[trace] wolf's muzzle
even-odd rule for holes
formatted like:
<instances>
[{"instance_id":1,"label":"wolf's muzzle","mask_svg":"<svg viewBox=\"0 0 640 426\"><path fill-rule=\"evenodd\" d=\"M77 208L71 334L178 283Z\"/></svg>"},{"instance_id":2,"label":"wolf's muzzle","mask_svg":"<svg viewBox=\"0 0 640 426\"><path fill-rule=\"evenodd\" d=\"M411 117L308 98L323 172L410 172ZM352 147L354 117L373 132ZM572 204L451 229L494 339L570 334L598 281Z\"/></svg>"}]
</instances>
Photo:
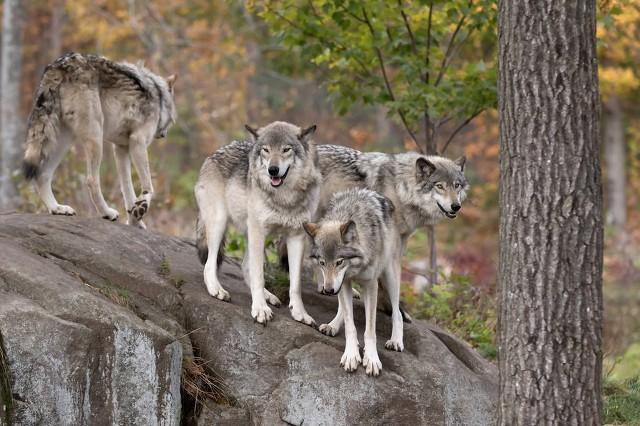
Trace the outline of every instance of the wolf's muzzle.
<instances>
[{"instance_id":1,"label":"wolf's muzzle","mask_svg":"<svg viewBox=\"0 0 640 426\"><path fill-rule=\"evenodd\" d=\"M449 218L455 218L456 216L456 210L457 212L460 208L460 207L459 203L457 206L459 207L456 209L454 209L454 212L450 212L444 209L439 202L436 202L441 211ZM453 210L453 205L452 208Z\"/></svg>"}]
</instances>

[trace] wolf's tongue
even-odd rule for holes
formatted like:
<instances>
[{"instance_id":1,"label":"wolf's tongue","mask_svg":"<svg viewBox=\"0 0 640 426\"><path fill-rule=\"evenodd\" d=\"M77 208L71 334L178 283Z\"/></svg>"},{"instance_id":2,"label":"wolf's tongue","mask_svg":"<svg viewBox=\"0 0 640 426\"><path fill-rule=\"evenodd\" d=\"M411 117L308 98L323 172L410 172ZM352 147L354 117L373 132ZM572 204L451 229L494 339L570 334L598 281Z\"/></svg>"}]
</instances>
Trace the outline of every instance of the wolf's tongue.
<instances>
[{"instance_id":1,"label":"wolf's tongue","mask_svg":"<svg viewBox=\"0 0 640 426\"><path fill-rule=\"evenodd\" d=\"M276 177L271 177L271 182L272 186L279 186L282 182L282 181L281 177L274 176Z\"/></svg>"}]
</instances>

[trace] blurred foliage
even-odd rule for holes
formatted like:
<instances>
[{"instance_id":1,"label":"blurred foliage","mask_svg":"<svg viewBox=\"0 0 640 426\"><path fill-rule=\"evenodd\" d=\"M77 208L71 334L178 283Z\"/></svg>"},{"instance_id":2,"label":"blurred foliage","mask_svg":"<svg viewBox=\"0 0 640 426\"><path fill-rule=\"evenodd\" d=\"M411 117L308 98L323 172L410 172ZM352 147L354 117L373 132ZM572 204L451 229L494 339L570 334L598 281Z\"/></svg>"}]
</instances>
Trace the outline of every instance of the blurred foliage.
<instances>
[{"instance_id":1,"label":"blurred foliage","mask_svg":"<svg viewBox=\"0 0 640 426\"><path fill-rule=\"evenodd\" d=\"M495 300L474 287L468 277L452 273L448 275L443 274L440 282L428 288L420 294L405 289L404 298L407 307L412 315L418 319L426 319L444 328L465 340L478 350L482 355L490 359L495 359L497 355L496 338L496 319Z\"/></svg>"},{"instance_id":2,"label":"blurred foliage","mask_svg":"<svg viewBox=\"0 0 640 426\"><path fill-rule=\"evenodd\" d=\"M496 0L455 0L446 2L406 1L278 0L256 0L249 3L269 25L283 44L302 57L323 68L338 112L345 113L357 102L384 106L399 117L416 143L426 143L419 131L420 124L427 116L432 124L426 125L424 131L432 132L451 119L466 120L471 119L487 108L493 108L497 105L495 56L496 24Z\"/></svg>"}]
</instances>

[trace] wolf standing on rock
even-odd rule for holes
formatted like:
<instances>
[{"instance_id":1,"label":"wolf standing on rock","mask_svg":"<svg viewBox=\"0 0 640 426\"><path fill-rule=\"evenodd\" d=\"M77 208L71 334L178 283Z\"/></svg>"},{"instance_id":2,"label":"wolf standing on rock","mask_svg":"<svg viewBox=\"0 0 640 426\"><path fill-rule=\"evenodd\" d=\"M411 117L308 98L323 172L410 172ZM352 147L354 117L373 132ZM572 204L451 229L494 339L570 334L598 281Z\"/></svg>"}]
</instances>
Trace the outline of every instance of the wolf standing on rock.
<instances>
[{"instance_id":1,"label":"wolf standing on rock","mask_svg":"<svg viewBox=\"0 0 640 426\"><path fill-rule=\"evenodd\" d=\"M118 219L118 212L107 205L102 193L100 182L100 167L102 159L103 141L112 142L120 184L128 217L128 223L144 228L143 218L150 206L153 190L147 148L155 138L164 138L176 117L173 91L176 75L164 78L157 75L140 65L113 62L103 57L70 53L61 57L46 67L36 94L34 105L29 120L24 161L24 170L27 180L35 179L37 191L51 214L66 215L75 215L75 210L69 206L59 204L54 197L51 186L53 175L72 142L82 146L85 152L87 165L87 181L92 202L102 217L114 221ZM131 160L136 168L141 185L141 195L136 196L131 177Z\"/></svg>"},{"instance_id":2,"label":"wolf standing on rock","mask_svg":"<svg viewBox=\"0 0 640 426\"><path fill-rule=\"evenodd\" d=\"M316 148L311 138L317 126L302 129L287 122L274 122L257 130L247 127L253 141L234 142L220 149L205 160L195 187L195 194L199 211L197 227L197 245L200 259L204 265L204 280L209 294L221 300L229 300L229 294L220 284L217 274L223 248L223 241L229 219L239 230L247 235L248 245L242 264L245 280L250 287L252 298L251 315L258 323L266 324L272 317L272 309L266 304L279 305L280 301L264 288L264 258L265 240L269 234L278 234L286 240L289 257L290 292L290 308L293 319L312 326L316 322L307 313L302 302L300 281L305 236L302 225L312 219L318 204L321 177L316 167Z\"/></svg>"},{"instance_id":3,"label":"wolf standing on rock","mask_svg":"<svg viewBox=\"0 0 640 426\"><path fill-rule=\"evenodd\" d=\"M400 251L400 235L395 231L394 206L389 199L373 191L365 189L353 189L333 195L326 213L318 223L307 223L303 227L312 239L310 255L322 273L323 281L323 292L330 295L338 294L344 318L346 342L345 350L340 363L346 371L355 371L361 361L368 375L378 376L382 367L377 351L376 338L376 309L378 298L378 280L383 279L390 294L400 294L400 271L395 261L396 253ZM364 358L360 357L359 347L353 312L351 280L357 280L362 286L365 309L366 325L364 336ZM387 342L386 347L394 347L402 343L402 321L399 329L394 325L391 339Z\"/></svg>"}]
</instances>

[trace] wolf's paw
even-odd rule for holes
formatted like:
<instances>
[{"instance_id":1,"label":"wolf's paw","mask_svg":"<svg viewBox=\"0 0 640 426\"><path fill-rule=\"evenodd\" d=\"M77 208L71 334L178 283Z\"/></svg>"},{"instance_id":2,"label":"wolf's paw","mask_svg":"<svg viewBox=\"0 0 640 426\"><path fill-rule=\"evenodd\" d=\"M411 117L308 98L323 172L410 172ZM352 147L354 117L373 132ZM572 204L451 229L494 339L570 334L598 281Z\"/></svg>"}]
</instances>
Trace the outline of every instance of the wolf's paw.
<instances>
[{"instance_id":1,"label":"wolf's paw","mask_svg":"<svg viewBox=\"0 0 640 426\"><path fill-rule=\"evenodd\" d=\"M289 307L291 311L291 315L294 320L305 324L313 327L317 326L315 320L306 312L304 308L296 307L294 305L290 305Z\"/></svg>"},{"instance_id":2,"label":"wolf's paw","mask_svg":"<svg viewBox=\"0 0 640 426\"><path fill-rule=\"evenodd\" d=\"M367 351L366 347L365 349L364 356L362 361L363 367L365 367L366 374L372 376L378 376L382 369L382 365L376 350Z\"/></svg>"},{"instance_id":3,"label":"wolf's paw","mask_svg":"<svg viewBox=\"0 0 640 426\"><path fill-rule=\"evenodd\" d=\"M66 205L58 205L49 211L53 215L58 215L75 216L76 214L75 210L71 207Z\"/></svg>"},{"instance_id":4,"label":"wolf's paw","mask_svg":"<svg viewBox=\"0 0 640 426\"><path fill-rule=\"evenodd\" d=\"M347 347L341 359L340 364L346 370L344 371L350 372L355 371L358 367L362 360L360 355L358 346L354 345L353 347Z\"/></svg>"},{"instance_id":5,"label":"wolf's paw","mask_svg":"<svg viewBox=\"0 0 640 426\"><path fill-rule=\"evenodd\" d=\"M146 226L143 221L139 220L135 220L135 219L130 217L128 221L127 222L128 225L142 229L147 229Z\"/></svg>"},{"instance_id":6,"label":"wolf's paw","mask_svg":"<svg viewBox=\"0 0 640 426\"><path fill-rule=\"evenodd\" d=\"M353 290L352 288L353 297L356 299L361 299L361 295L359 291L358 290L354 288Z\"/></svg>"},{"instance_id":7,"label":"wolf's paw","mask_svg":"<svg viewBox=\"0 0 640 426\"><path fill-rule=\"evenodd\" d=\"M118 211L112 208L107 208L106 212L103 213L102 218L111 221L115 221L119 218L119 214Z\"/></svg>"},{"instance_id":8,"label":"wolf's paw","mask_svg":"<svg viewBox=\"0 0 640 426\"><path fill-rule=\"evenodd\" d=\"M389 350L391 350L399 352L403 352L404 348L403 342L390 339L385 344L385 348Z\"/></svg>"},{"instance_id":9,"label":"wolf's paw","mask_svg":"<svg viewBox=\"0 0 640 426\"><path fill-rule=\"evenodd\" d=\"M281 305L281 302L278 297L277 297L267 290L265 288L264 292L266 301L271 305L278 307Z\"/></svg>"},{"instance_id":10,"label":"wolf's paw","mask_svg":"<svg viewBox=\"0 0 640 426\"><path fill-rule=\"evenodd\" d=\"M319 331L324 334L331 337L335 337L338 333L338 329L335 328L329 324L323 324L319 326Z\"/></svg>"},{"instance_id":11,"label":"wolf's paw","mask_svg":"<svg viewBox=\"0 0 640 426\"><path fill-rule=\"evenodd\" d=\"M266 326L267 322L273 319L273 313L270 307L265 304L261 305L252 304L251 314L255 321Z\"/></svg>"},{"instance_id":12,"label":"wolf's paw","mask_svg":"<svg viewBox=\"0 0 640 426\"><path fill-rule=\"evenodd\" d=\"M144 198L139 198L135 203L130 212L131 215L138 221L142 219L142 218L147 212L149 206L149 202Z\"/></svg>"},{"instance_id":13,"label":"wolf's paw","mask_svg":"<svg viewBox=\"0 0 640 426\"><path fill-rule=\"evenodd\" d=\"M220 286L215 287L217 288L207 288L208 291L211 296L220 300L225 301L229 301L230 299L230 294L225 289Z\"/></svg>"}]
</instances>

